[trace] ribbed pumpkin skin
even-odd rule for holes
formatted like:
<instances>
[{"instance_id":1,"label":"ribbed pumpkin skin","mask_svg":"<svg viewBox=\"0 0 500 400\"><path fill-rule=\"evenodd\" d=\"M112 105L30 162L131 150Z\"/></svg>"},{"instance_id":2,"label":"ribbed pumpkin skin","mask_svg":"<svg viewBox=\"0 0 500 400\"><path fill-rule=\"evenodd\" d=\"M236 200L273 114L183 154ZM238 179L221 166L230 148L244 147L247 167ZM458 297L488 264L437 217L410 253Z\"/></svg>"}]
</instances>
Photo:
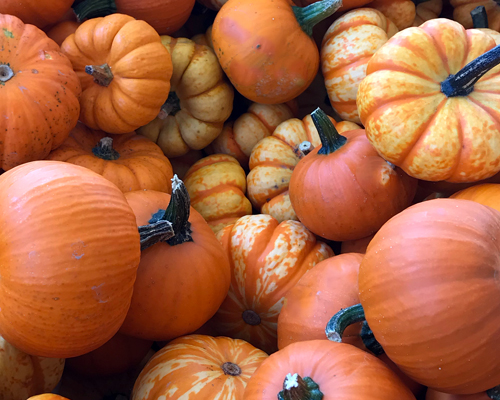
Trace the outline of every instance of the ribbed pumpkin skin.
<instances>
[{"instance_id":1,"label":"ribbed pumpkin skin","mask_svg":"<svg viewBox=\"0 0 500 400\"><path fill-rule=\"evenodd\" d=\"M469 200L485 205L500 211L500 184L480 184L482 185L473 186L453 194L450 198Z\"/></svg>"},{"instance_id":2,"label":"ribbed pumpkin skin","mask_svg":"<svg viewBox=\"0 0 500 400\"><path fill-rule=\"evenodd\" d=\"M246 187L246 176L245 172L236 159L230 156L222 154L216 154L204 158L195 163L187 172L184 181L191 199L191 204L204 218L212 229L216 233L225 226L233 224L242 216L252 214L252 206L249 200L245 197Z\"/></svg>"},{"instance_id":3,"label":"ribbed pumpkin skin","mask_svg":"<svg viewBox=\"0 0 500 400\"><path fill-rule=\"evenodd\" d=\"M494 38L480 31L472 29L467 31L457 22L442 18L428 21L419 27L411 27L397 34L378 50L368 63L367 76L360 85L357 100L358 110L368 138L379 153L387 160L403 169L410 175L419 179L433 181L466 182L482 180L492 176L500 170L500 131L496 119L500 105L496 88L500 81L499 66L492 69L477 82L469 95L449 98L441 91L441 84L451 74L455 74L467 64L495 46ZM474 134L480 129L481 135Z\"/></svg>"},{"instance_id":4,"label":"ribbed pumpkin skin","mask_svg":"<svg viewBox=\"0 0 500 400\"><path fill-rule=\"evenodd\" d=\"M500 5L494 0L450 0L450 4L454 7L453 18L467 29L473 28L473 23L470 12L479 6L484 6L487 12L489 28L498 31L500 28Z\"/></svg>"},{"instance_id":5,"label":"ribbed pumpkin skin","mask_svg":"<svg viewBox=\"0 0 500 400\"><path fill-rule=\"evenodd\" d=\"M287 221L280 223L270 215L243 216L235 224L226 227L217 234L230 260L231 270L231 285L228 295L212 320L214 328L222 335L242 339L269 353L277 349L277 320L286 294L306 272L319 262L334 255L328 245L318 241L303 225L295 221ZM242 313L250 309L260 317L261 322L254 325L245 322Z\"/></svg>"},{"instance_id":6,"label":"ribbed pumpkin skin","mask_svg":"<svg viewBox=\"0 0 500 400\"><path fill-rule=\"evenodd\" d=\"M50 153L47 159L67 162L88 168L114 183L123 192L145 189L156 190L171 193L172 167L168 159L155 143L144 137L137 135L133 132L120 135L109 135L104 132L90 129L81 123L78 123L64 143L57 149ZM115 160L106 160L96 156L91 150L96 147L100 140L107 136L113 137L113 147L119 154L119 158Z\"/></svg>"},{"instance_id":7,"label":"ribbed pumpkin skin","mask_svg":"<svg viewBox=\"0 0 500 400\"><path fill-rule=\"evenodd\" d=\"M56 161L38 161L22 165L0 176L0 302L0 330L3 337L17 348L33 355L64 358L80 355L95 349L110 339L120 327L128 310L140 257L140 241L134 214L120 190L113 184L99 175L83 167Z\"/></svg>"},{"instance_id":8,"label":"ribbed pumpkin skin","mask_svg":"<svg viewBox=\"0 0 500 400\"><path fill-rule=\"evenodd\" d=\"M162 44L158 33L147 23L122 14L112 14L105 17L89 19L80 25L75 33L66 38L61 46L61 50L70 60L81 82L83 92L80 100L81 108L79 120L92 129L99 129L109 133L121 134L131 132L148 123L156 117L167 98L170 88L170 79L172 75L172 62L169 54ZM114 77L107 87L96 82L93 76L85 72L85 66L100 66L108 64Z\"/></svg>"},{"instance_id":9,"label":"ribbed pumpkin skin","mask_svg":"<svg viewBox=\"0 0 500 400\"><path fill-rule=\"evenodd\" d=\"M32 25L26 25L19 19L13 16L0 14L0 50L0 66L9 65L14 75L9 80L0 75L0 108L2 116L0 120L0 169L7 170L26 162L42 159L63 142L77 123L80 110L79 97L81 93L81 85L68 59L59 48L43 31ZM8 3L20 3L18 1Z\"/></svg>"},{"instance_id":10,"label":"ribbed pumpkin skin","mask_svg":"<svg viewBox=\"0 0 500 400\"><path fill-rule=\"evenodd\" d=\"M390 20L394 22L398 29L401 30L411 26L415 18L416 14L416 10L415 3L411 0L375 0L368 5L371 7L377 9L387 16Z\"/></svg>"},{"instance_id":11,"label":"ribbed pumpkin skin","mask_svg":"<svg viewBox=\"0 0 500 400\"><path fill-rule=\"evenodd\" d=\"M418 382L441 391L462 394L478 393L500 384L500 361L497 356L500 349L498 330L498 317L500 310L497 272L500 267L500 243L491 239L500 236L500 212L471 201L452 199L435 199L413 205L388 221L373 238L362 261L358 281L361 301L367 321L389 358L397 364L406 375Z\"/></svg>"},{"instance_id":12,"label":"ribbed pumpkin skin","mask_svg":"<svg viewBox=\"0 0 500 400\"><path fill-rule=\"evenodd\" d=\"M403 400L416 400L408 388L402 383L394 373L375 357L351 345L323 340L313 340L292 344L272 355L266 360L252 377L248 383L244 398L246 400L275 400L278 394L283 388L283 383L287 374L299 374L302 378L309 377L319 385L319 389L324 395L323 400L338 399Z\"/></svg>"},{"instance_id":13,"label":"ribbed pumpkin skin","mask_svg":"<svg viewBox=\"0 0 500 400\"><path fill-rule=\"evenodd\" d=\"M398 31L397 27L380 11L370 8L351 10L336 20L327 31L323 39L321 50L321 61L322 71L331 105L339 114L342 118L360 124L356 100L359 85L366 75L366 67L372 55Z\"/></svg>"},{"instance_id":14,"label":"ribbed pumpkin skin","mask_svg":"<svg viewBox=\"0 0 500 400\"><path fill-rule=\"evenodd\" d=\"M25 24L33 24L39 28L43 28L46 26L56 22L69 10L73 2L72 0L46 0L42 1L36 0L2 0L0 6L0 14L9 14L17 17L22 20Z\"/></svg>"},{"instance_id":15,"label":"ribbed pumpkin skin","mask_svg":"<svg viewBox=\"0 0 500 400\"><path fill-rule=\"evenodd\" d=\"M154 400L163 398L172 400L184 398L197 399L221 399L242 400L244 391L248 381L264 360L268 357L266 353L241 340L224 337L213 337L202 335L189 335L174 340L157 352L144 368L136 381L132 395L132 400ZM232 362L241 368L241 375L233 376L224 373L222 367L225 362Z\"/></svg>"},{"instance_id":16,"label":"ribbed pumpkin skin","mask_svg":"<svg viewBox=\"0 0 500 400\"><path fill-rule=\"evenodd\" d=\"M201 215L191 207L189 221L191 225L193 242L187 242L173 246L164 242L160 242L142 251L141 260L137 274L131 305L120 332L135 337L152 340L169 340L194 331L199 328L214 315L227 294L230 283L230 269L228 260L224 250L212 231ZM125 193L125 197L136 215L137 226L146 225L153 215L161 209L166 209L170 200L170 194L148 190Z\"/></svg>"},{"instance_id":17,"label":"ribbed pumpkin skin","mask_svg":"<svg viewBox=\"0 0 500 400\"><path fill-rule=\"evenodd\" d=\"M25 353L17 349L8 343L0 335L0 391L2 400L14 400L25 399L31 396L46 392L51 391L55 388L62 376L65 364L65 360L61 358L47 358L32 356Z\"/></svg>"},{"instance_id":18,"label":"ribbed pumpkin skin","mask_svg":"<svg viewBox=\"0 0 500 400\"><path fill-rule=\"evenodd\" d=\"M465 395L457 395L444 393L436 391L428 387L426 394L425 400L492 400L485 392L482 392L477 394Z\"/></svg>"},{"instance_id":19,"label":"ribbed pumpkin skin","mask_svg":"<svg viewBox=\"0 0 500 400\"><path fill-rule=\"evenodd\" d=\"M419 26L423 23L429 20L433 19L438 18L442 11L443 7L443 0L429 0L416 5L416 15L414 20L412 26Z\"/></svg>"}]
</instances>

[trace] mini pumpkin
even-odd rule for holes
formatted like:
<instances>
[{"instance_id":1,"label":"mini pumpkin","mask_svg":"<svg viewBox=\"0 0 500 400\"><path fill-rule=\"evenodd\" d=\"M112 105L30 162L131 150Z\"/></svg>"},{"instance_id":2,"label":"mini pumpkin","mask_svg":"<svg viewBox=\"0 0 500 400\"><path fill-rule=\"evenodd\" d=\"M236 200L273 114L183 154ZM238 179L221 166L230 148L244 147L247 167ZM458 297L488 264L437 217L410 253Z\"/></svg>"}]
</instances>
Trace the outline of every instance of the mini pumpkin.
<instances>
[{"instance_id":1,"label":"mini pumpkin","mask_svg":"<svg viewBox=\"0 0 500 400\"><path fill-rule=\"evenodd\" d=\"M72 0L49 0L45 1L31 0L2 0L0 4L0 14L8 14L16 17L22 20L26 24L31 24L36 26L39 28L43 28L58 21L70 9L73 2Z\"/></svg>"},{"instance_id":2,"label":"mini pumpkin","mask_svg":"<svg viewBox=\"0 0 500 400\"><path fill-rule=\"evenodd\" d=\"M473 186L455 193L449 197L451 198L469 200L474 201L497 210L500 211L500 184L482 184Z\"/></svg>"},{"instance_id":3,"label":"mini pumpkin","mask_svg":"<svg viewBox=\"0 0 500 400\"><path fill-rule=\"evenodd\" d=\"M419 26L423 23L429 20L434 19L439 17L443 9L443 0L413 0L416 5L416 15L414 20L412 26Z\"/></svg>"},{"instance_id":4,"label":"mini pumpkin","mask_svg":"<svg viewBox=\"0 0 500 400\"><path fill-rule=\"evenodd\" d=\"M399 30L402 30L413 25L416 14L415 0L375 0L368 5L380 11L392 21L393 21Z\"/></svg>"},{"instance_id":5,"label":"mini pumpkin","mask_svg":"<svg viewBox=\"0 0 500 400\"><path fill-rule=\"evenodd\" d=\"M453 19L463 25L467 29L473 28L473 21L470 14L472 10L473 10L479 6L484 6L487 12L490 28L497 31L500 30L500 5L494 0L450 0L450 4L454 7L453 12Z\"/></svg>"},{"instance_id":6,"label":"mini pumpkin","mask_svg":"<svg viewBox=\"0 0 500 400\"><path fill-rule=\"evenodd\" d=\"M473 23L473 28L478 29L484 32L493 37L495 41L496 45L500 44L500 33L497 31L489 28L489 24L488 17L485 6L478 6L471 11L471 15Z\"/></svg>"},{"instance_id":7,"label":"mini pumpkin","mask_svg":"<svg viewBox=\"0 0 500 400\"><path fill-rule=\"evenodd\" d=\"M47 31L47 36L56 42L60 47L65 39L70 35L76 32L77 28L79 27L81 23L73 20L65 20L57 24Z\"/></svg>"},{"instance_id":8,"label":"mini pumpkin","mask_svg":"<svg viewBox=\"0 0 500 400\"><path fill-rule=\"evenodd\" d=\"M110 133L118 134L131 132L148 123L156 117L167 98L170 88L170 79L172 75L172 63L168 52L164 47L157 32L147 23L122 14L113 14L103 18L96 18L86 21L79 26L75 33L66 38L61 46L61 50L70 60L81 82L83 90L81 101L80 121L92 129L98 129Z\"/></svg>"},{"instance_id":9,"label":"mini pumpkin","mask_svg":"<svg viewBox=\"0 0 500 400\"><path fill-rule=\"evenodd\" d=\"M90 129L81 123L75 127L68 138L58 149L50 153L47 159L67 162L88 168L101 175L115 184L123 192L146 189L171 192L171 180L173 176L172 166L159 147L148 139L132 132L127 134L107 136L104 132Z\"/></svg>"},{"instance_id":10,"label":"mini pumpkin","mask_svg":"<svg viewBox=\"0 0 500 400\"><path fill-rule=\"evenodd\" d=\"M223 72L212 50L208 46L199 45L188 39L182 38L176 39L169 36L162 36L162 42L172 57L173 71L171 82L171 92L158 117L145 126L139 129L138 132L156 142L162 149L167 157L177 157L186 154L190 149L199 150L209 145L222 131L223 125L232 112L234 92L231 86L225 81Z\"/></svg>"}]
</instances>

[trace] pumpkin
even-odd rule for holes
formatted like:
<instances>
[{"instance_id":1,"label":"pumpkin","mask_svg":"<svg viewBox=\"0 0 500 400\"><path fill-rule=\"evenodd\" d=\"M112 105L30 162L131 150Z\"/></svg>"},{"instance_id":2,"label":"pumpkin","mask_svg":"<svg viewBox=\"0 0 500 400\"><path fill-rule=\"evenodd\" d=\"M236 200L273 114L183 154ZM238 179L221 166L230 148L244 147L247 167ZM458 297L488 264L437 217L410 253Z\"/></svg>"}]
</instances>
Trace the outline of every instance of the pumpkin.
<instances>
[{"instance_id":1,"label":"pumpkin","mask_svg":"<svg viewBox=\"0 0 500 400\"><path fill-rule=\"evenodd\" d=\"M80 83L67 57L61 53L59 48L43 31L32 25L26 25L17 17L0 14L0 46L3 50L0 54L0 107L2 114L0 121L0 169L7 170L26 162L44 158L64 141L76 124L80 110L78 98L81 92Z\"/></svg>"},{"instance_id":2,"label":"pumpkin","mask_svg":"<svg viewBox=\"0 0 500 400\"><path fill-rule=\"evenodd\" d=\"M80 21L97 17L103 17L113 13L119 13L129 15L136 19L145 21L161 34L169 34L173 33L183 26L188 19L196 1L194 0L149 0L145 1L129 0L84 0L76 2L73 8L77 16Z\"/></svg>"},{"instance_id":3,"label":"pumpkin","mask_svg":"<svg viewBox=\"0 0 500 400\"><path fill-rule=\"evenodd\" d=\"M212 231L201 215L191 207L188 192L182 182L174 175L172 187L173 195L150 190L127 192L125 196L136 216L138 226L148 226L155 232L155 224L165 220L172 222L175 236L157 242L143 250L132 297L131 305L120 332L130 336L151 340L166 341L194 331L199 328L213 316L226 296L230 283L230 269L228 260L224 250Z\"/></svg>"},{"instance_id":4,"label":"pumpkin","mask_svg":"<svg viewBox=\"0 0 500 400\"><path fill-rule=\"evenodd\" d=\"M325 328L331 316L343 308L351 306L359 303L357 285L358 273L363 254L350 253L332 257L320 262L313 268L304 274L297 284L286 293L283 307L279 315L277 332L278 336L278 348L282 349L295 342L320 339L325 339ZM350 327L343 337L343 341L363 348L363 344L360 338L361 323L360 325Z\"/></svg>"},{"instance_id":5,"label":"pumpkin","mask_svg":"<svg viewBox=\"0 0 500 400\"><path fill-rule=\"evenodd\" d=\"M103 377L112 375L121 374L132 369L141 363L141 362L147 355L151 349L154 341L145 340L132 337L117 333L105 344L94 350L78 357L70 358L66 359L66 368L79 375L91 377Z\"/></svg>"},{"instance_id":6,"label":"pumpkin","mask_svg":"<svg viewBox=\"0 0 500 400\"><path fill-rule=\"evenodd\" d=\"M173 72L171 83L171 91L158 117L145 126L139 129L138 132L156 142L162 149L167 157L176 157L184 155L191 149L199 150L209 145L222 131L223 125L232 112L234 91L231 86L225 81L223 72L212 50L206 46L198 45L189 39L181 38L177 39L167 36L162 36L162 42L172 56Z\"/></svg>"},{"instance_id":7,"label":"pumpkin","mask_svg":"<svg viewBox=\"0 0 500 400\"><path fill-rule=\"evenodd\" d=\"M469 200L474 201L497 210L500 211L500 184L483 184L477 185L455 193L450 198Z\"/></svg>"},{"instance_id":8,"label":"pumpkin","mask_svg":"<svg viewBox=\"0 0 500 400\"><path fill-rule=\"evenodd\" d=\"M294 112L289 103L277 104L273 105L267 104L252 103L247 112L238 117L234 122L227 122L224 127L221 133L210 145L207 150L212 153L224 153L236 158L244 168L248 167L249 158L254 147L263 138L271 135L279 124L294 117Z\"/></svg>"},{"instance_id":9,"label":"pumpkin","mask_svg":"<svg viewBox=\"0 0 500 400\"><path fill-rule=\"evenodd\" d=\"M154 400L163 398L176 399L186 398L195 399L227 399L242 400L245 388L250 378L266 358L267 354L244 341L225 337L213 337L202 335L189 335L174 340L154 355L139 375L133 389L131 400Z\"/></svg>"},{"instance_id":10,"label":"pumpkin","mask_svg":"<svg viewBox=\"0 0 500 400\"><path fill-rule=\"evenodd\" d=\"M412 26L419 26L425 22L429 20L438 18L441 13L443 9L443 0L413 0L416 5L416 15L414 20Z\"/></svg>"},{"instance_id":11,"label":"pumpkin","mask_svg":"<svg viewBox=\"0 0 500 400\"><path fill-rule=\"evenodd\" d=\"M370 7L376 9L380 11L385 15L392 21L393 21L399 30L402 30L408 27L412 26L416 15L416 8L414 0L375 0L369 4Z\"/></svg>"},{"instance_id":12,"label":"pumpkin","mask_svg":"<svg viewBox=\"0 0 500 400\"><path fill-rule=\"evenodd\" d=\"M56 394L48 393L44 394L43 394L30 397L28 400L70 400L65 397L60 396Z\"/></svg>"},{"instance_id":13,"label":"pumpkin","mask_svg":"<svg viewBox=\"0 0 500 400\"><path fill-rule=\"evenodd\" d=\"M485 6L478 6L471 11L471 15L473 23L473 28L478 29L492 36L495 41L496 45L500 44L500 33L492 29L489 29L489 24L488 17Z\"/></svg>"},{"instance_id":14,"label":"pumpkin","mask_svg":"<svg viewBox=\"0 0 500 400\"><path fill-rule=\"evenodd\" d=\"M487 390L500 383L498 325L497 321L498 297L497 272L500 246L494 238L500 234L500 215L497 211L476 202L456 199L435 199L413 205L388 221L373 238L362 261L358 279L361 305L355 307L336 319L345 321L354 316L361 316L365 318L375 337L391 360L408 376L418 382L439 391L455 394L472 394ZM338 341L338 337L329 331L329 337Z\"/></svg>"},{"instance_id":15,"label":"pumpkin","mask_svg":"<svg viewBox=\"0 0 500 400\"><path fill-rule=\"evenodd\" d=\"M182 180L189 169L190 169L193 164L200 160L205 156L203 151L199 150L191 150L183 156L177 157L170 160L174 173Z\"/></svg>"},{"instance_id":16,"label":"pumpkin","mask_svg":"<svg viewBox=\"0 0 500 400\"><path fill-rule=\"evenodd\" d=\"M360 123L356 102L356 98L359 85L365 76L366 67L368 62L373 55L384 43L398 31L397 27L380 11L369 8L363 8L348 12L334 22L329 28L324 36L321 51L322 72L324 77L325 84L331 105L342 118L353 122Z\"/></svg>"},{"instance_id":17,"label":"pumpkin","mask_svg":"<svg viewBox=\"0 0 500 400\"><path fill-rule=\"evenodd\" d=\"M169 161L157 145L144 137L137 135L133 132L127 134L108 136L103 132L90 129L80 122L68 138L60 147L50 153L47 159L67 162L88 168L101 175L115 184L123 192L145 189L157 190L167 192L171 192L171 180L173 176L172 167Z\"/></svg>"},{"instance_id":18,"label":"pumpkin","mask_svg":"<svg viewBox=\"0 0 500 400\"><path fill-rule=\"evenodd\" d=\"M0 14L9 14L22 20L26 24L31 24L35 25L39 28L43 28L46 26L56 22L69 10L74 0L50 0L46 1L28 0L2 0L0 6ZM30 46L32 44L30 39Z\"/></svg>"},{"instance_id":19,"label":"pumpkin","mask_svg":"<svg viewBox=\"0 0 500 400\"><path fill-rule=\"evenodd\" d=\"M368 138L381 156L414 177L430 181L469 182L485 179L500 171L500 130L496 122L500 110L495 87L500 80L499 67L489 71L500 59L496 54L500 52L500 48L488 52L496 45L492 37L478 30L465 30L459 23L446 19L433 19L418 27L411 27L397 34L381 47L368 63L367 76L360 84L357 100L358 110Z\"/></svg>"},{"instance_id":20,"label":"pumpkin","mask_svg":"<svg viewBox=\"0 0 500 400\"><path fill-rule=\"evenodd\" d=\"M66 20L57 24L49 30L47 32L47 36L56 42L60 47L65 39L70 35L76 32L77 28L82 24L76 21L70 20Z\"/></svg>"},{"instance_id":21,"label":"pumpkin","mask_svg":"<svg viewBox=\"0 0 500 400\"><path fill-rule=\"evenodd\" d=\"M80 120L90 128L118 134L131 132L148 123L156 117L168 96L172 71L172 62L167 50L163 46L157 32L147 23L122 14L113 14L103 18L96 18L86 21L79 26L75 33L66 38L61 46L61 50L71 60L73 67L81 81L83 91L80 101L81 105Z\"/></svg>"},{"instance_id":22,"label":"pumpkin","mask_svg":"<svg viewBox=\"0 0 500 400\"><path fill-rule=\"evenodd\" d=\"M58 161L36 161L24 164L6 172L0 176L0 302L0 333L10 344L27 353L38 356L64 358L77 356L94 350L109 340L120 328L129 307L140 258L140 238L133 212L121 191L111 182L86 168Z\"/></svg>"},{"instance_id":23,"label":"pumpkin","mask_svg":"<svg viewBox=\"0 0 500 400\"><path fill-rule=\"evenodd\" d=\"M2 400L16 400L25 399L34 395L53 390L60 380L64 370L65 360L61 358L48 358L32 356L27 354L8 343L4 338L0 336L0 391Z\"/></svg>"},{"instance_id":24,"label":"pumpkin","mask_svg":"<svg viewBox=\"0 0 500 400\"><path fill-rule=\"evenodd\" d=\"M454 7L453 12L453 19L461 24L466 28L469 29L473 27L473 21L470 14L472 10L479 6L485 6L488 17L490 28L497 31L500 29L500 5L494 0L450 0L450 4Z\"/></svg>"},{"instance_id":25,"label":"pumpkin","mask_svg":"<svg viewBox=\"0 0 500 400\"><path fill-rule=\"evenodd\" d=\"M308 229L326 239L337 241L355 240L364 238L374 233L388 220L411 204L417 188L417 181L381 158L366 138L365 131L360 129L346 132L344 137L338 133L327 115L319 108L310 115L323 143L298 162L290 179L289 192L291 204L299 219Z\"/></svg>"},{"instance_id":26,"label":"pumpkin","mask_svg":"<svg viewBox=\"0 0 500 400\"><path fill-rule=\"evenodd\" d=\"M426 393L425 400L490 400L491 398L484 392L476 394L466 395L456 395L439 392L429 388Z\"/></svg>"},{"instance_id":27,"label":"pumpkin","mask_svg":"<svg viewBox=\"0 0 500 400\"><path fill-rule=\"evenodd\" d=\"M272 135L261 140L254 147L251 153L249 164L250 171L247 177L247 185L248 197L256 209L265 214L269 214L281 222L288 220L297 220L297 217L291 205L288 190L289 183L293 170L301 158L305 155L300 147L303 142L309 142L309 148L304 148L310 150L321 143L316 129L310 115L308 115L301 120L293 118L283 122L276 128ZM346 130L359 129L358 125L345 121L337 124L337 129L342 132Z\"/></svg>"},{"instance_id":28,"label":"pumpkin","mask_svg":"<svg viewBox=\"0 0 500 400\"><path fill-rule=\"evenodd\" d=\"M212 35L214 49L223 69L238 92L253 102L268 104L284 103L295 98L310 85L317 73L319 64L319 53L314 41L310 36L314 25L334 13L343 3L339 0L323 0L303 8L292 8L292 0L278 0L271 2L264 0L229 0L219 11L213 24Z\"/></svg>"},{"instance_id":29,"label":"pumpkin","mask_svg":"<svg viewBox=\"0 0 500 400\"><path fill-rule=\"evenodd\" d=\"M373 0L343 0L342 5L338 12L343 12L349 10L349 9L358 8L365 5L366 4ZM297 6L304 7L311 4L316 2L320 0L294 0L294 2Z\"/></svg>"},{"instance_id":30,"label":"pumpkin","mask_svg":"<svg viewBox=\"0 0 500 400\"><path fill-rule=\"evenodd\" d=\"M242 339L269 353L277 350L277 326L278 318L286 294L306 272L319 262L333 255L333 251L324 243L318 241L301 223L294 221L285 221L280 223L270 215L249 215L241 218L233 225L229 225L219 232L218 236L230 261L231 269L231 284L228 295L213 318L213 326L220 335Z\"/></svg>"},{"instance_id":31,"label":"pumpkin","mask_svg":"<svg viewBox=\"0 0 500 400\"><path fill-rule=\"evenodd\" d=\"M394 373L375 357L351 345L331 342L326 340L312 340L292 344L272 355L264 361L248 383L244 396L245 400L306 399L316 400L337 398L342 399L401 400L416 400L413 395Z\"/></svg>"},{"instance_id":32,"label":"pumpkin","mask_svg":"<svg viewBox=\"0 0 500 400\"><path fill-rule=\"evenodd\" d=\"M213 50L214 50L213 46L212 37L211 38L212 33L212 29L213 25L210 25L208 29L207 29L205 33L198 34L192 37L192 39L196 44L200 45L204 45L209 47Z\"/></svg>"},{"instance_id":33,"label":"pumpkin","mask_svg":"<svg viewBox=\"0 0 500 400\"><path fill-rule=\"evenodd\" d=\"M341 248L340 252L341 254L346 253L358 253L365 254L368 246L370 242L373 237L373 235L369 236L361 239L348 241L343 241L341 244Z\"/></svg>"},{"instance_id":34,"label":"pumpkin","mask_svg":"<svg viewBox=\"0 0 500 400\"><path fill-rule=\"evenodd\" d=\"M202 159L195 163L188 171L185 177L185 184L189 194L193 208L201 214L215 233L227 225L234 224L241 216L252 214L252 206L249 200L245 197L246 187L246 176L245 172L236 159L224 154L215 154Z\"/></svg>"}]
</instances>

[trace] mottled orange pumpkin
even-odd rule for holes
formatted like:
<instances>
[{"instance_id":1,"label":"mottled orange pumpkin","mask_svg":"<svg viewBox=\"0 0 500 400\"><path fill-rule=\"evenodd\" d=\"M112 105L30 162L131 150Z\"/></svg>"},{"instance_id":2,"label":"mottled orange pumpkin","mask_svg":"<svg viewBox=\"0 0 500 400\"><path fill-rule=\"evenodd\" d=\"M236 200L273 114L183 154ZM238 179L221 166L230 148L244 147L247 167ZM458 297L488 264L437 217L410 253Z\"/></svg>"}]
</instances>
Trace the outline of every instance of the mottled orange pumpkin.
<instances>
[{"instance_id":1,"label":"mottled orange pumpkin","mask_svg":"<svg viewBox=\"0 0 500 400\"><path fill-rule=\"evenodd\" d=\"M500 5L494 0L450 0L450 4L454 7L453 14L453 19L460 23L467 29L473 28L473 22L470 14L472 10L479 6L484 6L487 12L490 28L497 31L500 29Z\"/></svg>"},{"instance_id":2,"label":"mottled orange pumpkin","mask_svg":"<svg viewBox=\"0 0 500 400\"><path fill-rule=\"evenodd\" d=\"M79 27L81 23L76 21L69 20L65 20L57 24L49 30L47 32L47 36L56 42L60 47L65 39L70 35L76 32L77 28Z\"/></svg>"},{"instance_id":3,"label":"mottled orange pumpkin","mask_svg":"<svg viewBox=\"0 0 500 400\"><path fill-rule=\"evenodd\" d=\"M228 295L212 320L214 328L222 335L242 339L269 353L277 350L277 321L286 294L306 272L319 262L334 255L332 251L325 243L319 242L301 223L294 221L287 221L280 223L270 215L243 216L235 224L226 227L217 234L230 260L231 270L231 285Z\"/></svg>"},{"instance_id":4,"label":"mottled orange pumpkin","mask_svg":"<svg viewBox=\"0 0 500 400\"><path fill-rule=\"evenodd\" d=\"M439 17L442 11L443 7L443 0L425 0L423 1L415 0L416 8L416 15L414 20L412 26L419 26L425 22L429 20L434 19Z\"/></svg>"},{"instance_id":5,"label":"mottled orange pumpkin","mask_svg":"<svg viewBox=\"0 0 500 400\"><path fill-rule=\"evenodd\" d=\"M222 399L241 400L248 381L268 355L264 352L241 340L224 337L213 337L202 335L190 335L175 339L155 354L146 365L137 379L132 392L131 400L155 400L165 398L173 400L186 398L193 399Z\"/></svg>"},{"instance_id":6,"label":"mottled orange pumpkin","mask_svg":"<svg viewBox=\"0 0 500 400\"><path fill-rule=\"evenodd\" d=\"M372 8L378 9L392 21L393 21L399 30L412 26L416 15L416 11L415 0L374 0L368 5Z\"/></svg>"},{"instance_id":7,"label":"mottled orange pumpkin","mask_svg":"<svg viewBox=\"0 0 500 400\"><path fill-rule=\"evenodd\" d=\"M56 22L69 10L74 0L48 0L44 1L36 0L2 0L0 3L0 14L7 14L12 15L22 20L26 24L33 24L39 28L43 28L46 26Z\"/></svg>"},{"instance_id":8,"label":"mottled orange pumpkin","mask_svg":"<svg viewBox=\"0 0 500 400\"><path fill-rule=\"evenodd\" d=\"M458 192L454 193L450 198L469 200L471 200L490 207L500 211L500 184L483 184L479 185L476 185Z\"/></svg>"}]
</instances>

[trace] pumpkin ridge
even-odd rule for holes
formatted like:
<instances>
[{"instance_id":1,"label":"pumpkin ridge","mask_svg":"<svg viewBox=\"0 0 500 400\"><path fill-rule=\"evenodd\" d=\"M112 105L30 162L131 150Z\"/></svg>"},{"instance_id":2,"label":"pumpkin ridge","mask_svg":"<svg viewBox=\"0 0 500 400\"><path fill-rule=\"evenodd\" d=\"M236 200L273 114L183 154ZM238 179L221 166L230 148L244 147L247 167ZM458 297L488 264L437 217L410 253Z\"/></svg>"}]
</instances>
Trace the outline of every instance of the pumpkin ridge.
<instances>
[{"instance_id":1,"label":"pumpkin ridge","mask_svg":"<svg viewBox=\"0 0 500 400\"><path fill-rule=\"evenodd\" d=\"M374 55L364 56L360 54L358 55L357 55L351 59L347 60L345 60L345 63L341 64L334 68L329 69L328 71L328 75L332 74L336 74L343 69L355 69L358 65L362 64L367 60L371 59ZM328 76L325 76L325 85L328 80Z\"/></svg>"}]
</instances>

